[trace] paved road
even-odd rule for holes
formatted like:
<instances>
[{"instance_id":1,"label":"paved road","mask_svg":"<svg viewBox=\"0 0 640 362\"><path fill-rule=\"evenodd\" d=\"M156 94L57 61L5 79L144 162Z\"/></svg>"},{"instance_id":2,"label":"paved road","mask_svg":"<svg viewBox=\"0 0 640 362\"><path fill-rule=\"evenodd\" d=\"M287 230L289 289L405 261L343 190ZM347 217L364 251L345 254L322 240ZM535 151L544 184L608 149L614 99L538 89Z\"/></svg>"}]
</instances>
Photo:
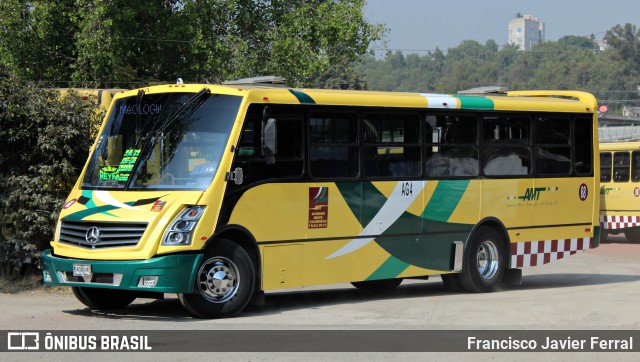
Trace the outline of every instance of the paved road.
<instances>
[{"instance_id":1,"label":"paved road","mask_svg":"<svg viewBox=\"0 0 640 362\"><path fill-rule=\"evenodd\" d=\"M452 293L445 291L439 277L424 281L406 281L395 291L368 295L346 284L268 293L265 306L249 308L238 317L224 320L201 320L190 318L173 294L161 301L139 299L127 309L108 313L91 311L83 307L67 289L59 289L13 294L0 294L0 325L2 330L194 330L332 330L337 329L388 330L431 330L450 329L473 330L576 330L640 330L640 244L631 244L619 236L613 236L598 248L549 264L524 270L522 285L514 289L485 294ZM276 360L299 360L301 356L295 353L240 353L219 355L192 353L165 354L145 353L136 359L155 360L171 356L175 359ZM596 353L522 354L514 355L521 360L570 360L574 357L590 360L600 360L604 355ZM431 354L440 360L454 360L471 358L513 360L513 353L467 353L461 354L439 353ZM354 353L337 355L346 359L384 360L391 357L410 360L419 356L411 353ZM48 353L10 353L10 359L48 360L52 355ZM329 353L309 353L305 358L321 360L336 357ZM638 353L619 353L614 356L619 360L633 360L639 357ZM107 353L92 355L91 360L109 359ZM73 353L73 359L86 360L87 353Z\"/></svg>"}]
</instances>

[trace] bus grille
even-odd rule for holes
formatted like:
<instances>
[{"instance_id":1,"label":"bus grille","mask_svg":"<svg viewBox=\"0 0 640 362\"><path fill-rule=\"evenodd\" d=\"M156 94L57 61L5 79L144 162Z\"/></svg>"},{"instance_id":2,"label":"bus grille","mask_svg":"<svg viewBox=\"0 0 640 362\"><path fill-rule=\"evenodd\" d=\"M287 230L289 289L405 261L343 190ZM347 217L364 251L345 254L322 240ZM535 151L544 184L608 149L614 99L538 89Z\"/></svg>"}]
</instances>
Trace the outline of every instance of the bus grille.
<instances>
[{"instance_id":1,"label":"bus grille","mask_svg":"<svg viewBox=\"0 0 640 362\"><path fill-rule=\"evenodd\" d=\"M91 249L130 246L137 245L147 227L147 223L123 223L91 222L63 221L60 228L59 242L78 246Z\"/></svg>"}]
</instances>

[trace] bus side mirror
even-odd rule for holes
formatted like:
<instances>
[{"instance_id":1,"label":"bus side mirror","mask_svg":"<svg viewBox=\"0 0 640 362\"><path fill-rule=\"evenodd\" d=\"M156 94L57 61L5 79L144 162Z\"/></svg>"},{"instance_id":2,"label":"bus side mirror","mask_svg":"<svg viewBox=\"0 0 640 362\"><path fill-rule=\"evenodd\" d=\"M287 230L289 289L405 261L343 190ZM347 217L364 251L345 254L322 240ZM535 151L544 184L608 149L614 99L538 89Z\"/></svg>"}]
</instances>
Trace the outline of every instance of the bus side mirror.
<instances>
[{"instance_id":1,"label":"bus side mirror","mask_svg":"<svg viewBox=\"0 0 640 362\"><path fill-rule=\"evenodd\" d=\"M239 167L232 171L227 173L226 176L226 181L234 181L235 185L240 185L243 183L244 179L243 173L243 169Z\"/></svg>"},{"instance_id":2,"label":"bus side mirror","mask_svg":"<svg viewBox=\"0 0 640 362\"><path fill-rule=\"evenodd\" d=\"M263 121L262 130L262 155L265 156L267 164L271 164L275 163L275 156L277 152L277 133L276 118L269 118Z\"/></svg>"}]
</instances>

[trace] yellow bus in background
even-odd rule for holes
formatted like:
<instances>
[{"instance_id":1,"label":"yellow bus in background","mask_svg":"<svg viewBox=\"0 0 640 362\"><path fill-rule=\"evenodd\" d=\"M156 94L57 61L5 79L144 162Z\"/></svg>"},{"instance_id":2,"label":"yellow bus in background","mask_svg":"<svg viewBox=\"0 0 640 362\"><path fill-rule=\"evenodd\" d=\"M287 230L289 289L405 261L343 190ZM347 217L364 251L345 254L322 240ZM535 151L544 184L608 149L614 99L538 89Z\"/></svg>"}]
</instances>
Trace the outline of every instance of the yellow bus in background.
<instances>
[{"instance_id":1,"label":"yellow bus in background","mask_svg":"<svg viewBox=\"0 0 640 362\"><path fill-rule=\"evenodd\" d=\"M95 106L97 114L106 114L113 100L113 97L119 92L125 91L127 89L112 88L108 89L80 88L54 88L59 94L62 99L72 94L76 95L85 101L92 102ZM95 137L102 121L102 117L98 117L99 122L91 125L91 137Z\"/></svg>"},{"instance_id":2,"label":"yellow bus in background","mask_svg":"<svg viewBox=\"0 0 640 362\"><path fill-rule=\"evenodd\" d=\"M601 182L600 195L600 217L603 239L610 234L616 235L623 232L628 241L635 242L640 242L640 142L616 142L614 143L600 143Z\"/></svg>"},{"instance_id":3,"label":"yellow bus in background","mask_svg":"<svg viewBox=\"0 0 640 362\"><path fill-rule=\"evenodd\" d=\"M120 89L116 88L110 89L77 88L57 88L54 90L58 91L62 98L66 97L68 95L73 92L84 100L91 101L95 103L96 107L104 110L108 110L110 106L114 96L119 92L126 91L126 89Z\"/></svg>"},{"instance_id":4,"label":"yellow bus in background","mask_svg":"<svg viewBox=\"0 0 640 362\"><path fill-rule=\"evenodd\" d=\"M595 97L578 91L520 91L489 95L370 92L286 88L245 80L224 85L192 84L162 85L117 93L84 170L62 209L50 250L43 251L44 284L71 286L79 301L94 309L123 308L138 297L162 297L164 293L177 293L183 306L196 318L232 317L265 291L346 282L363 289L388 289L397 287L403 279L440 275L449 289L482 292L497 290L505 278L518 278L521 268L541 265L599 245L599 164Z\"/></svg>"}]
</instances>

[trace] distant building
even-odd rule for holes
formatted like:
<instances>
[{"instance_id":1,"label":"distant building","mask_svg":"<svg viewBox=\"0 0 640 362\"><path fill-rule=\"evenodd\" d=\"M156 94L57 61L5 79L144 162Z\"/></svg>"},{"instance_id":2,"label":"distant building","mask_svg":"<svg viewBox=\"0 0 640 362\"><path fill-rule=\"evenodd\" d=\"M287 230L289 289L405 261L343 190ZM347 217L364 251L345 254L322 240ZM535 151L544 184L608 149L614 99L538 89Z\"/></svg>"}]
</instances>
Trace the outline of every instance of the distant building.
<instances>
[{"instance_id":1,"label":"distant building","mask_svg":"<svg viewBox=\"0 0 640 362\"><path fill-rule=\"evenodd\" d=\"M530 15L523 15L518 13L515 18L509 22L509 38L508 43L516 45L523 50L529 50L536 44L545 41L545 24L538 19Z\"/></svg>"},{"instance_id":2,"label":"distant building","mask_svg":"<svg viewBox=\"0 0 640 362\"><path fill-rule=\"evenodd\" d=\"M633 106L629 106L625 105L623 108L623 116L630 117L640 117L640 107Z\"/></svg>"}]
</instances>

